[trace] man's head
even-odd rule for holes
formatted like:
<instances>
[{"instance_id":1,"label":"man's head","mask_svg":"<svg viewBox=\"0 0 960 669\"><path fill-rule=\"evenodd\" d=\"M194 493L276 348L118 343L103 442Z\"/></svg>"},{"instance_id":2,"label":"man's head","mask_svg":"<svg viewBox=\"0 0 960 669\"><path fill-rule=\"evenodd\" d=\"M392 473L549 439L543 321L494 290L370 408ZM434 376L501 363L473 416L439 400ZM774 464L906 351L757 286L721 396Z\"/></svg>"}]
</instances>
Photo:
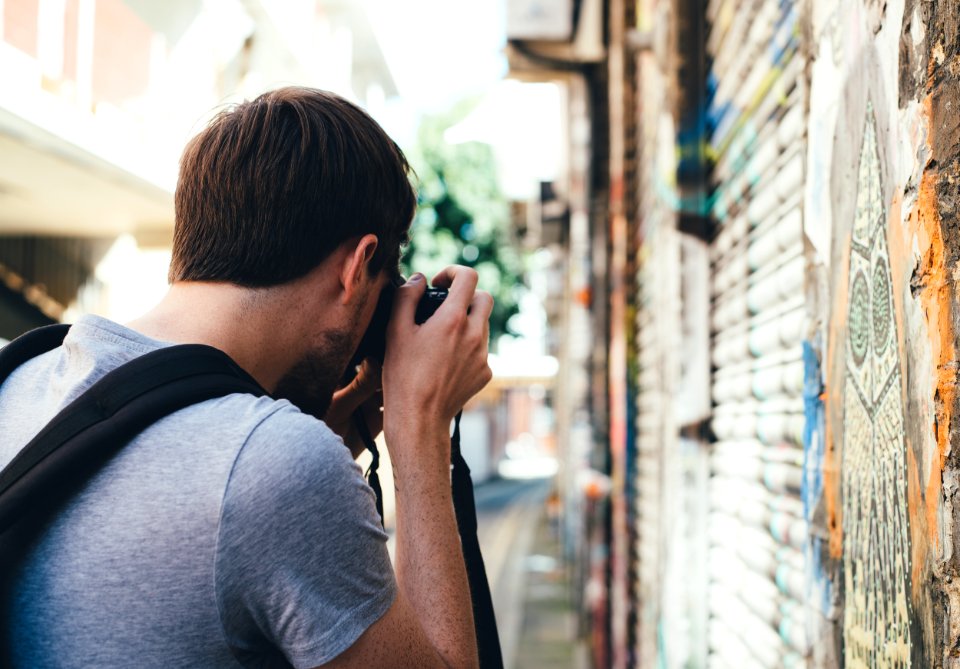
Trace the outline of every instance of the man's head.
<instances>
[{"instance_id":1,"label":"man's head","mask_svg":"<svg viewBox=\"0 0 960 669\"><path fill-rule=\"evenodd\" d=\"M176 219L170 277L171 284L229 284L251 290L252 304L284 304L282 320L295 337L298 358L285 370L276 391L312 413L321 413L370 319L385 274L396 275L399 257L417 202L408 174L409 166L401 150L366 112L334 94L312 89L291 87L273 91L219 113L185 148L175 198Z\"/></svg>"},{"instance_id":2,"label":"man's head","mask_svg":"<svg viewBox=\"0 0 960 669\"><path fill-rule=\"evenodd\" d=\"M333 94L309 88L288 87L269 92L222 112L184 149L175 199L176 221L170 281L221 281L252 288L276 286L306 275L345 241L371 233L379 239L369 270L395 269L415 209L416 197L408 177L409 166L402 152L373 119L360 108Z\"/></svg>"}]
</instances>

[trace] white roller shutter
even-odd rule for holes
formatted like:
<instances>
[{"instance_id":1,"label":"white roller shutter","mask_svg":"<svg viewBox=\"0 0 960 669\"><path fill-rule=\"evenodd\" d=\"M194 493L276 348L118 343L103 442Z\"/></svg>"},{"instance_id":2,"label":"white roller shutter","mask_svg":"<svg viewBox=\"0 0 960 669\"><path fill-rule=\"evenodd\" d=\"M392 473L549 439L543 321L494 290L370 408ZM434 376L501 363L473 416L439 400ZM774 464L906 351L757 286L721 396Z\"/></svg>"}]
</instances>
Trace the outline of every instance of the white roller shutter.
<instances>
[{"instance_id":1,"label":"white roller shutter","mask_svg":"<svg viewBox=\"0 0 960 669\"><path fill-rule=\"evenodd\" d=\"M789 0L711 0L708 5L712 132L707 139L714 161L714 199L710 210L718 228L711 250L712 294L713 431L717 440L711 457L708 572L708 627L709 667L805 667L811 644L805 633L803 548L806 532L801 499L803 408L802 341L805 333L804 270L802 213L804 170L804 64L797 48L798 6Z\"/></svg>"}]
</instances>

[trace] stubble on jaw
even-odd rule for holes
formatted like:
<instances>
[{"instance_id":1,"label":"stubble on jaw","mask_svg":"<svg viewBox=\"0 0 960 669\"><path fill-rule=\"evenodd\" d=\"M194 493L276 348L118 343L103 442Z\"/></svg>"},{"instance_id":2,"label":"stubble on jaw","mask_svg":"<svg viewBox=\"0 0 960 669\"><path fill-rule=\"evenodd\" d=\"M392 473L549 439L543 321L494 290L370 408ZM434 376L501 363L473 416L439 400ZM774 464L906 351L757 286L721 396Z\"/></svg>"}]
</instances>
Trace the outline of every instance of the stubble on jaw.
<instances>
[{"instance_id":1,"label":"stubble on jaw","mask_svg":"<svg viewBox=\"0 0 960 669\"><path fill-rule=\"evenodd\" d=\"M274 399L286 399L305 413L322 420L330 406L333 395L344 375L346 367L352 356L357 343L349 333L344 331L323 332L321 345L308 351L279 381L273 394Z\"/></svg>"}]
</instances>

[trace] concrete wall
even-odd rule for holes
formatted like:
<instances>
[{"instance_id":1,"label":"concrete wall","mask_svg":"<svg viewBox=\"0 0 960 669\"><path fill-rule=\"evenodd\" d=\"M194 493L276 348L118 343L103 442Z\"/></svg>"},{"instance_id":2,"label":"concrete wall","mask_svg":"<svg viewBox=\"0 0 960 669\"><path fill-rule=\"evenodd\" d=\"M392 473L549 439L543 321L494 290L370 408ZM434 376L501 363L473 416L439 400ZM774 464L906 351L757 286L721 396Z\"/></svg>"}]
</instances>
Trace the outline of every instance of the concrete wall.
<instances>
[{"instance_id":1,"label":"concrete wall","mask_svg":"<svg viewBox=\"0 0 960 669\"><path fill-rule=\"evenodd\" d=\"M810 83L804 225L808 247L808 310L811 320L806 400L807 421L804 499L811 532L808 551L810 598L816 610L813 665L857 667L955 666L960 656L960 598L954 503L958 489L957 327L960 230L956 207L960 174L960 63L958 33L960 6L955 0L815 0L807 6L806 40Z\"/></svg>"}]
</instances>

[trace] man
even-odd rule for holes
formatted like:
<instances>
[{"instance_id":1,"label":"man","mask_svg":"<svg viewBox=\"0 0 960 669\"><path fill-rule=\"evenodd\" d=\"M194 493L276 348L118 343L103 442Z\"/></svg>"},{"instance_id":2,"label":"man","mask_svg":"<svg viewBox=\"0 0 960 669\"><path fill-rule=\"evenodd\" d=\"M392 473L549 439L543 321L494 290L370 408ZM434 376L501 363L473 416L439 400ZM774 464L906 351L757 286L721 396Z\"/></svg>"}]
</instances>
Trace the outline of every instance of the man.
<instances>
[{"instance_id":1,"label":"man","mask_svg":"<svg viewBox=\"0 0 960 669\"><path fill-rule=\"evenodd\" d=\"M414 325L414 309L428 282L417 274L397 290L382 375L366 363L352 384L333 393L371 319L379 294L395 270L416 202L402 153L367 114L337 96L310 89L286 87L222 113L187 146L180 165L170 291L159 305L127 327L96 317L79 318L62 346L19 367L0 389L0 465L4 465L63 407L115 366L172 343L205 343L226 352L275 398L235 394L189 407L156 422L124 448L60 511L25 555L6 606L10 650L18 667L473 667L478 663L469 592L462 560L449 486L449 427L454 414L491 379L486 356L491 297L476 290L476 273L452 266L432 280L450 295L426 324ZM382 386L383 430L392 461L397 490L396 573L391 567L371 492L340 435L354 410L379 403Z\"/></svg>"}]
</instances>

